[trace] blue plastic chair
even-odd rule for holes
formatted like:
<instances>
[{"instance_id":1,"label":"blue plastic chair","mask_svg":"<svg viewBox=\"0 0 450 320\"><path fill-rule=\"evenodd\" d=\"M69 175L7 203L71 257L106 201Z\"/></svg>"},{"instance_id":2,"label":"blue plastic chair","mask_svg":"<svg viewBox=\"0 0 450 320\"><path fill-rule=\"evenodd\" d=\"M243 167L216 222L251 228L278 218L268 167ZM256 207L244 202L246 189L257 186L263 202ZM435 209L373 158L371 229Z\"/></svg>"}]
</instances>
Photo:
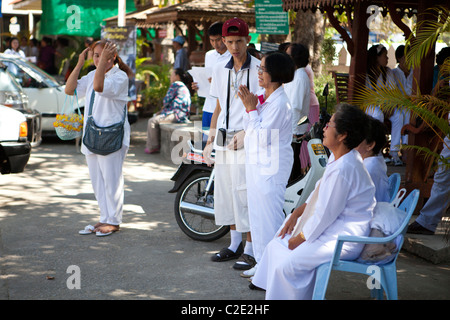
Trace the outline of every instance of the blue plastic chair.
<instances>
[{"instance_id":1,"label":"blue plastic chair","mask_svg":"<svg viewBox=\"0 0 450 320\"><path fill-rule=\"evenodd\" d=\"M373 276L373 271L370 267L376 265L368 263L360 263L355 260L351 261L340 260L340 256L342 248L344 242L353 242L366 244L381 243L388 243L397 238L397 236L402 235L398 250L393 260L385 264L376 264L380 272L379 283L379 289L375 288L371 290L371 296L381 300L383 299L383 289L388 300L397 300L397 286L396 263L398 255L403 243L408 224L417 204L419 197L419 190L415 188L402 202L398 208L407 212L406 213L404 221L396 232L390 236L380 238L376 237L340 236L338 238L332 260L319 266L316 271L316 277L315 286L313 294L313 300L324 300L330 276L332 270L344 271L365 274L369 276Z\"/></svg>"},{"instance_id":2,"label":"blue plastic chair","mask_svg":"<svg viewBox=\"0 0 450 320\"><path fill-rule=\"evenodd\" d=\"M401 181L401 175L398 173L394 173L390 175L388 179L389 183L389 195L390 199L389 202L392 202L396 196L399 190Z\"/></svg>"}]
</instances>

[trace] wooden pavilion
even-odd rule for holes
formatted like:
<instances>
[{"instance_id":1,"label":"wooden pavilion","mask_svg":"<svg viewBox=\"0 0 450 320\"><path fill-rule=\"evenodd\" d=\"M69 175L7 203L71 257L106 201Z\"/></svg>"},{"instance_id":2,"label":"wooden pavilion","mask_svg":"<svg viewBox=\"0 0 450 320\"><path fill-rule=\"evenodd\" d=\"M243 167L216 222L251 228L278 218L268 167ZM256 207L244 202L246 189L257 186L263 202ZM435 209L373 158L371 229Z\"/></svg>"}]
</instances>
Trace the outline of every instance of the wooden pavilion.
<instances>
[{"instance_id":1,"label":"wooden pavilion","mask_svg":"<svg viewBox=\"0 0 450 320\"><path fill-rule=\"evenodd\" d=\"M246 21L251 26L255 26L255 12L253 6L249 7L241 0L223 0L219 1L209 0L188 0L181 3L162 8L147 14L146 24L154 26L163 24L172 23L176 26L180 33L184 35L180 26L183 22L187 27L187 42L188 51L191 52L195 50L197 45L195 39L196 34L200 35L203 39L202 44L202 51L206 52L211 48L206 31L212 23L219 21L223 22L234 17L239 17ZM203 35L200 34L200 30L204 30Z\"/></svg>"},{"instance_id":2,"label":"wooden pavilion","mask_svg":"<svg viewBox=\"0 0 450 320\"><path fill-rule=\"evenodd\" d=\"M340 34L347 45L347 49L351 56L351 61L348 78L348 98L351 102L357 82L363 83L366 75L367 53L369 30L367 26L367 19L373 14L368 6L375 5L382 9L382 15L389 13L392 20L404 33L405 39L410 36L411 30L401 20L404 15L417 15L417 21L436 21L436 16L426 13L426 9L439 5L449 7L448 1L443 0L342 0L283 0L283 10L319 10L326 13L331 24ZM433 180L431 173L431 163L418 156L413 155L410 151L406 159L405 186L409 191L417 187L421 192L421 198L428 198ZM414 76L417 81L413 86L414 93L418 88L422 94L429 94L432 89L433 68L435 59L434 50L422 60L420 67L414 70ZM431 131L420 125L418 119L411 119L411 125L409 129L409 143L414 145L427 146L438 151L442 144ZM349 33L340 24L333 14L335 11L346 12L350 27Z\"/></svg>"}]
</instances>

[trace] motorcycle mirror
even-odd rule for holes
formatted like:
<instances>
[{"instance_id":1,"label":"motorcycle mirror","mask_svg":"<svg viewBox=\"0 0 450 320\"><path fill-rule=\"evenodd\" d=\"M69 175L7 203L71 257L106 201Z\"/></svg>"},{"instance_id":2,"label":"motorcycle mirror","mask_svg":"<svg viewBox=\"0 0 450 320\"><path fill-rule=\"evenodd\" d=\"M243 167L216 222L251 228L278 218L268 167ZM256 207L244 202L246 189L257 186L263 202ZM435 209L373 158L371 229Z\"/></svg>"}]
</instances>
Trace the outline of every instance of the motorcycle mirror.
<instances>
[{"instance_id":1,"label":"motorcycle mirror","mask_svg":"<svg viewBox=\"0 0 450 320\"><path fill-rule=\"evenodd\" d=\"M302 116L304 117L301 117L297 123L297 125L300 125L305 124L309 122L309 120L307 116Z\"/></svg>"},{"instance_id":2,"label":"motorcycle mirror","mask_svg":"<svg viewBox=\"0 0 450 320\"><path fill-rule=\"evenodd\" d=\"M328 82L324 88L322 95L324 96L328 96L329 94L329 85Z\"/></svg>"}]
</instances>

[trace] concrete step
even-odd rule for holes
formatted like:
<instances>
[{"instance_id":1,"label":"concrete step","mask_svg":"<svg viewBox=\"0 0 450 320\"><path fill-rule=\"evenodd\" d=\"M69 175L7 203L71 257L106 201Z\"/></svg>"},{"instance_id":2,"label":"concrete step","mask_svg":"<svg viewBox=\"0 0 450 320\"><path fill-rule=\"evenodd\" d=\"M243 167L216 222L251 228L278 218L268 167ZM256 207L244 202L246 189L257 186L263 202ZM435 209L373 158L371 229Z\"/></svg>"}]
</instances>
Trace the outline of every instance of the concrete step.
<instances>
[{"instance_id":1,"label":"concrete step","mask_svg":"<svg viewBox=\"0 0 450 320\"><path fill-rule=\"evenodd\" d=\"M450 262L450 239L445 238L446 231L450 226L450 217L443 217L434 235L406 234L405 240L403 245L403 249L435 264ZM412 216L411 223L415 220L417 216Z\"/></svg>"}]
</instances>

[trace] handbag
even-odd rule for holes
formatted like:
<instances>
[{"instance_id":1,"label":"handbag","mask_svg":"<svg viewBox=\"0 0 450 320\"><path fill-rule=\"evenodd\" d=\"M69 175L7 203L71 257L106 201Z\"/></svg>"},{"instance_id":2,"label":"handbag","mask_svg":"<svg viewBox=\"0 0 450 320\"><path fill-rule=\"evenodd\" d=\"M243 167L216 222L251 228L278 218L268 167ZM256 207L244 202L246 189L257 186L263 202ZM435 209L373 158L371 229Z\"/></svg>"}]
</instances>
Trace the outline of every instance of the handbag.
<instances>
[{"instance_id":1,"label":"handbag","mask_svg":"<svg viewBox=\"0 0 450 320\"><path fill-rule=\"evenodd\" d=\"M69 101L67 101L68 95L66 95L64 103L62 108L61 113L56 115L56 120L53 124L57 135L61 140L70 140L81 137L82 133L83 123L83 117L80 110L78 103L78 99L77 95L76 90L73 96L69 96ZM78 113L75 113L74 106L74 100L77 104L77 109Z\"/></svg>"},{"instance_id":2,"label":"handbag","mask_svg":"<svg viewBox=\"0 0 450 320\"><path fill-rule=\"evenodd\" d=\"M391 235L396 232L404 220L406 213L398 208L400 202L406 193L406 189L403 188L398 191L396 198L391 202L378 202L375 207L373 213L373 217L370 223L371 230L369 236L370 237L386 237ZM365 245L357 261L362 263L379 264L384 264L393 260L397 252L403 236L399 235L389 243L379 243L365 244Z\"/></svg>"},{"instance_id":3,"label":"handbag","mask_svg":"<svg viewBox=\"0 0 450 320\"><path fill-rule=\"evenodd\" d=\"M88 114L83 141L83 143L90 152L101 155L107 155L121 149L123 143L124 131L124 125L126 117L126 104L124 108L124 117L122 121L118 123L105 127L98 126L95 122L92 115L92 109L96 92L93 89L91 96L90 104Z\"/></svg>"}]
</instances>

